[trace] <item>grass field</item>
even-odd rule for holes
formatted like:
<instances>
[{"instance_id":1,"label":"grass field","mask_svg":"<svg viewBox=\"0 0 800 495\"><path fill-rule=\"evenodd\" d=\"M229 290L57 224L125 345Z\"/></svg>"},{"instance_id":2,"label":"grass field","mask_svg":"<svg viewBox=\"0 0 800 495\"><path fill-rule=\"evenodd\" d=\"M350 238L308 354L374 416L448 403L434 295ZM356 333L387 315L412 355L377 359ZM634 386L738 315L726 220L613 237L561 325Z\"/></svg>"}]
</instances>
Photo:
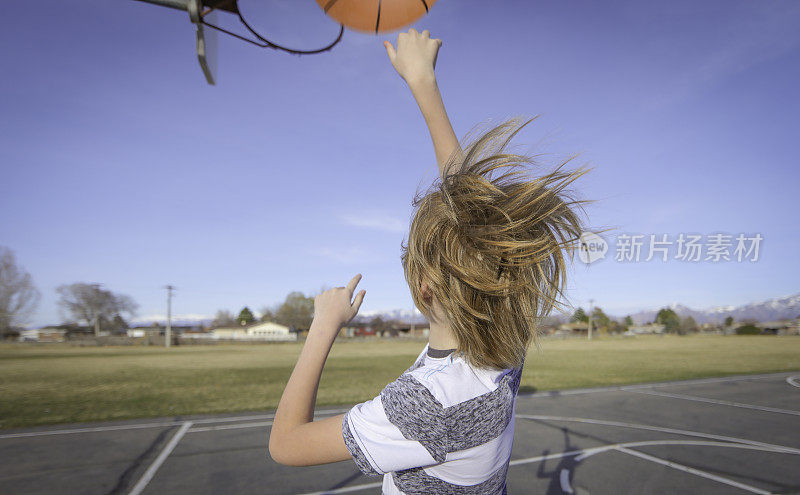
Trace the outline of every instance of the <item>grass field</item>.
<instances>
[{"instance_id":1,"label":"grass field","mask_svg":"<svg viewBox=\"0 0 800 495\"><path fill-rule=\"evenodd\" d=\"M173 347L169 350L150 347L72 347L65 345L4 344L0 346L0 424L5 428L50 424L206 413L265 410L275 408L300 350L300 344L192 346ZM748 336L650 336L631 338L609 338L590 341L577 340L544 340L541 353L534 349L528 355L521 387L523 391L562 389L739 374L800 370L800 337ZM337 342L326 366L318 396L317 405L350 404L368 400L411 365L425 343L401 341Z\"/></svg>"}]
</instances>

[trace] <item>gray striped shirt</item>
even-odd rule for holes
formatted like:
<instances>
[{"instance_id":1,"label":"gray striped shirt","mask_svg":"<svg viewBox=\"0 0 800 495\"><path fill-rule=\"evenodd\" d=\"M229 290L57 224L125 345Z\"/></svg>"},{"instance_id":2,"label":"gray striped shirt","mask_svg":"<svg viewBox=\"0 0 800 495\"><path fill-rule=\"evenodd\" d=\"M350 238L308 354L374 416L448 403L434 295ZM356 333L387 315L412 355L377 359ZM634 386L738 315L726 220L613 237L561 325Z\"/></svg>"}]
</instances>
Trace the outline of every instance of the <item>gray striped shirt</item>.
<instances>
[{"instance_id":1,"label":"gray striped shirt","mask_svg":"<svg viewBox=\"0 0 800 495\"><path fill-rule=\"evenodd\" d=\"M515 401L523 368L497 370L472 368L461 356L451 353L442 357L426 345L414 364L396 380L385 387L378 397L353 407L345 416L342 427L346 445L358 467L367 475L383 475L383 494L505 494L505 482L513 442Z\"/></svg>"}]
</instances>

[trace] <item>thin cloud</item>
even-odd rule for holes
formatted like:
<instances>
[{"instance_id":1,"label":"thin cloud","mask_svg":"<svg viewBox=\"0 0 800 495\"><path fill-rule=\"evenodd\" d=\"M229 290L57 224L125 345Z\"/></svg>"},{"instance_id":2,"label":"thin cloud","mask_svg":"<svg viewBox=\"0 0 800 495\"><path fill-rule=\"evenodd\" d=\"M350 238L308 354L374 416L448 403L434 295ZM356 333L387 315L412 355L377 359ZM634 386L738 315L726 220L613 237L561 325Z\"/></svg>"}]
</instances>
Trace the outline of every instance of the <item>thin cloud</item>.
<instances>
[{"instance_id":1,"label":"thin cloud","mask_svg":"<svg viewBox=\"0 0 800 495\"><path fill-rule=\"evenodd\" d=\"M388 215L374 214L367 214L365 215L343 215L339 217L344 224L351 226L395 233L405 233L408 228L407 223L400 219Z\"/></svg>"},{"instance_id":2,"label":"thin cloud","mask_svg":"<svg viewBox=\"0 0 800 495\"><path fill-rule=\"evenodd\" d=\"M371 252L359 247L337 247L335 248L322 247L308 250L307 253L313 256L326 258L342 264L360 264L369 263L382 260L383 258Z\"/></svg>"}]
</instances>

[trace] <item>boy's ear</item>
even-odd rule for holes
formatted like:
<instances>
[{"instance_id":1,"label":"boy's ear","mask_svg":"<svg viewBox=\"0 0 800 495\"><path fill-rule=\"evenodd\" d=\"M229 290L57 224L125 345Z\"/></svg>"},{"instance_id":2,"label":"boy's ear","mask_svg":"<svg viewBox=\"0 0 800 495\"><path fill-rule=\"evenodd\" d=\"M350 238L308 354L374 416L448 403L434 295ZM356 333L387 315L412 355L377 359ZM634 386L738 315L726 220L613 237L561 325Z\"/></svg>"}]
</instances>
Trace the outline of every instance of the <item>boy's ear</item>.
<instances>
[{"instance_id":1,"label":"boy's ear","mask_svg":"<svg viewBox=\"0 0 800 495\"><path fill-rule=\"evenodd\" d=\"M431 296L431 292L430 288L426 282L422 281L419 284L420 289L422 297L427 301Z\"/></svg>"}]
</instances>

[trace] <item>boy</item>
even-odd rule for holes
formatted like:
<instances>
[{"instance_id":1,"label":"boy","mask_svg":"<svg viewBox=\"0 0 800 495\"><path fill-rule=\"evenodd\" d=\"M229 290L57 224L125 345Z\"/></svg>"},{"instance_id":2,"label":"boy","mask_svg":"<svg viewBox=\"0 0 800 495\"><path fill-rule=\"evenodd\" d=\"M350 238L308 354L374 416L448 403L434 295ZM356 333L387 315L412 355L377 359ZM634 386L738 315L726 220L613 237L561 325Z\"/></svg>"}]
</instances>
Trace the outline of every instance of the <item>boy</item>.
<instances>
[{"instance_id":1,"label":"boy","mask_svg":"<svg viewBox=\"0 0 800 495\"><path fill-rule=\"evenodd\" d=\"M313 422L316 393L323 366L339 329L356 315L366 291L355 292L362 275L356 275L346 286L329 290L315 297L314 316L308 337L276 411L269 439L269 452L274 460L285 465L306 466L352 459L364 474L383 475L383 494L505 494L506 476L513 442L515 402L528 345L536 340L535 323L556 305L564 282L564 250L580 236L580 221L559 193L581 174L555 171L532 180L514 181L522 172L512 171L491 180L491 171L532 161L528 157L500 153L516 132L510 123L496 127L462 150L449 121L435 79L434 68L441 41L412 29L398 36L397 49L384 42L391 64L409 85L429 128L443 180L427 194L413 199L416 211L401 259L415 304L430 322L429 341L412 366L373 400L358 404L345 414Z\"/></svg>"}]
</instances>

